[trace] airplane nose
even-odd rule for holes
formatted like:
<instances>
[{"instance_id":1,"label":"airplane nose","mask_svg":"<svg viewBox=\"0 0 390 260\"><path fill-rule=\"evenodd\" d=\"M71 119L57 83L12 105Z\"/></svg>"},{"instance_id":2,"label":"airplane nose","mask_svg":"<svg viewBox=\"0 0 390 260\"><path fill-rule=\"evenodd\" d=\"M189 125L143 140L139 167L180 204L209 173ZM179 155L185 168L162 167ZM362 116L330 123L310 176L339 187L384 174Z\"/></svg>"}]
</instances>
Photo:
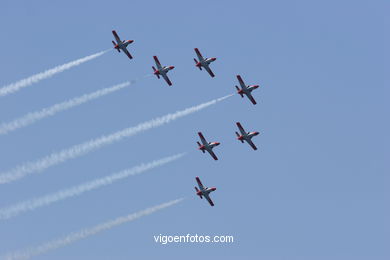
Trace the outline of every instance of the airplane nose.
<instances>
[{"instance_id":1,"label":"airplane nose","mask_svg":"<svg viewBox=\"0 0 390 260\"><path fill-rule=\"evenodd\" d=\"M220 142L219 142L214 143L218 146L219 144L220 146Z\"/></svg>"},{"instance_id":2,"label":"airplane nose","mask_svg":"<svg viewBox=\"0 0 390 260\"><path fill-rule=\"evenodd\" d=\"M175 68L174 66L170 66L170 68L171 70Z\"/></svg>"},{"instance_id":3,"label":"airplane nose","mask_svg":"<svg viewBox=\"0 0 390 260\"><path fill-rule=\"evenodd\" d=\"M134 40L130 40L127 42L132 43L134 42Z\"/></svg>"},{"instance_id":4,"label":"airplane nose","mask_svg":"<svg viewBox=\"0 0 390 260\"><path fill-rule=\"evenodd\" d=\"M212 61L214 61L218 58L213 57L215 58L212 58Z\"/></svg>"},{"instance_id":5,"label":"airplane nose","mask_svg":"<svg viewBox=\"0 0 390 260\"><path fill-rule=\"evenodd\" d=\"M213 187L212 190L215 191L216 189L216 187Z\"/></svg>"}]
</instances>

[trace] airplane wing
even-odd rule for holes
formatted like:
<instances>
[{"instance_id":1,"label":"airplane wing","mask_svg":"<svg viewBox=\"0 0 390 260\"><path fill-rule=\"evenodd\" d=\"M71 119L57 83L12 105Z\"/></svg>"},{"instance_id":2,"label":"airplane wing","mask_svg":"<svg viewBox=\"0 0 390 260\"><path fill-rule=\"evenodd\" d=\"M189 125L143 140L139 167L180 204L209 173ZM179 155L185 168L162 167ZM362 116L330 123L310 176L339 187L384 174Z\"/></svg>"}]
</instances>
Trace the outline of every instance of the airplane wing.
<instances>
[{"instance_id":1,"label":"airplane wing","mask_svg":"<svg viewBox=\"0 0 390 260\"><path fill-rule=\"evenodd\" d=\"M198 134L201 140L203 145L207 145L208 144L206 140L201 132L198 132Z\"/></svg>"},{"instance_id":2,"label":"airplane wing","mask_svg":"<svg viewBox=\"0 0 390 260\"><path fill-rule=\"evenodd\" d=\"M157 56L153 56L154 59L156 64L157 68L160 69L162 68L161 64L158 59Z\"/></svg>"},{"instance_id":3,"label":"airplane wing","mask_svg":"<svg viewBox=\"0 0 390 260\"><path fill-rule=\"evenodd\" d=\"M250 101L255 105L257 104L255 100L251 94L249 93L246 94Z\"/></svg>"},{"instance_id":4,"label":"airplane wing","mask_svg":"<svg viewBox=\"0 0 390 260\"><path fill-rule=\"evenodd\" d=\"M214 206L214 204L212 200L211 199L207 193L205 196L204 194L204 196L211 206Z\"/></svg>"},{"instance_id":5,"label":"airplane wing","mask_svg":"<svg viewBox=\"0 0 390 260\"><path fill-rule=\"evenodd\" d=\"M197 49L199 48L196 48L194 49L196 53L199 60L199 61L203 60L203 58L199 50Z\"/></svg>"},{"instance_id":6,"label":"airplane wing","mask_svg":"<svg viewBox=\"0 0 390 260\"><path fill-rule=\"evenodd\" d=\"M170 87L172 84L172 83L168 77L165 73L162 73L161 75L167 83Z\"/></svg>"},{"instance_id":7,"label":"airplane wing","mask_svg":"<svg viewBox=\"0 0 390 260\"><path fill-rule=\"evenodd\" d=\"M211 77L214 77L215 76L211 69L210 69L208 65L204 66L204 67L207 72L208 72Z\"/></svg>"},{"instance_id":8,"label":"airplane wing","mask_svg":"<svg viewBox=\"0 0 390 260\"><path fill-rule=\"evenodd\" d=\"M245 131L241 125L240 122L237 122L236 124L238 127L242 135L246 136L247 133Z\"/></svg>"},{"instance_id":9,"label":"airplane wing","mask_svg":"<svg viewBox=\"0 0 390 260\"><path fill-rule=\"evenodd\" d=\"M251 139L247 138L249 139L246 139L247 143L255 150L257 150L257 148L254 143L253 143Z\"/></svg>"},{"instance_id":10,"label":"airplane wing","mask_svg":"<svg viewBox=\"0 0 390 260\"><path fill-rule=\"evenodd\" d=\"M208 149L209 154L213 157L214 160L218 160L218 159L214 152L210 149L209 151Z\"/></svg>"},{"instance_id":11,"label":"airplane wing","mask_svg":"<svg viewBox=\"0 0 390 260\"><path fill-rule=\"evenodd\" d=\"M199 177L196 177L196 180L198 184L200 190L203 190L204 188L203 184L201 182Z\"/></svg>"},{"instance_id":12,"label":"airplane wing","mask_svg":"<svg viewBox=\"0 0 390 260\"><path fill-rule=\"evenodd\" d=\"M241 86L241 88L246 89L247 88L240 75L237 75L237 78Z\"/></svg>"},{"instance_id":13,"label":"airplane wing","mask_svg":"<svg viewBox=\"0 0 390 260\"><path fill-rule=\"evenodd\" d=\"M122 50L129 58L130 59L132 59L133 58L129 52L126 48L125 46Z\"/></svg>"},{"instance_id":14,"label":"airplane wing","mask_svg":"<svg viewBox=\"0 0 390 260\"><path fill-rule=\"evenodd\" d=\"M115 30L112 31L112 32L117 42L117 43L121 42L121 41Z\"/></svg>"}]
</instances>

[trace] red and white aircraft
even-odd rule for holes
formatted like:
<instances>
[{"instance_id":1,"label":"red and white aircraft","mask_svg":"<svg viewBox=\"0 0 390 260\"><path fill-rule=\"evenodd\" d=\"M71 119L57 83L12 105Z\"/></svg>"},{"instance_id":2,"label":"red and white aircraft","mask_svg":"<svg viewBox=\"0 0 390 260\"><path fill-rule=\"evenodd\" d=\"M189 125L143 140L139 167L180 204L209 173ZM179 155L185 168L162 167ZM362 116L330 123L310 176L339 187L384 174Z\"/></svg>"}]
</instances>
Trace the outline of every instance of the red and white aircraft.
<instances>
[{"instance_id":1,"label":"red and white aircraft","mask_svg":"<svg viewBox=\"0 0 390 260\"><path fill-rule=\"evenodd\" d=\"M259 132L246 132L241 125L240 122L238 122L236 123L241 133L241 135L237 132L235 132L237 136L237 139L241 141L243 144L245 140L254 150L257 150L257 148L254 143L253 143L251 139L259 134Z\"/></svg>"},{"instance_id":2,"label":"red and white aircraft","mask_svg":"<svg viewBox=\"0 0 390 260\"><path fill-rule=\"evenodd\" d=\"M130 44L134 42L134 40L120 40L120 39L115 30L112 31L112 32L115 38L116 42L116 44L113 40L112 42L114 45L114 47L119 53L121 49L131 60L133 58L129 52L128 53L127 46Z\"/></svg>"},{"instance_id":3,"label":"red and white aircraft","mask_svg":"<svg viewBox=\"0 0 390 260\"><path fill-rule=\"evenodd\" d=\"M199 147L198 146L199 151L200 149L204 154L206 150L214 159L214 160L218 160L217 156L216 156L212 150L214 147L220 145L220 143L218 142L207 142L202 133L200 132L198 132L198 134L201 140L202 144L201 145L198 141L197 143Z\"/></svg>"},{"instance_id":4,"label":"red and white aircraft","mask_svg":"<svg viewBox=\"0 0 390 260\"><path fill-rule=\"evenodd\" d=\"M198 62L194 57L194 60L196 64L195 66L199 68L199 70L202 70L202 67L208 72L211 77L213 77L215 76L213 72L211 70L209 66L211 62L213 62L217 59L215 58L203 58L203 57L198 49L199 48L196 48L194 49L196 53L199 60Z\"/></svg>"},{"instance_id":5,"label":"red and white aircraft","mask_svg":"<svg viewBox=\"0 0 390 260\"><path fill-rule=\"evenodd\" d=\"M170 70L174 69L174 66L162 66L157 57L158 56L153 56L155 63L157 67L157 69L153 66L152 65L154 75L158 76L156 77L159 78L160 78L161 75L170 87L172 85L172 83L168 77L167 74Z\"/></svg>"},{"instance_id":6,"label":"red and white aircraft","mask_svg":"<svg viewBox=\"0 0 390 260\"><path fill-rule=\"evenodd\" d=\"M256 102L251 93L253 90L258 88L260 86L258 85L250 85L246 86L242 79L240 75L237 75L237 78L241 86L241 90L238 86L235 86L237 90L237 93L243 98L245 94L255 106Z\"/></svg>"},{"instance_id":7,"label":"red and white aircraft","mask_svg":"<svg viewBox=\"0 0 390 260\"><path fill-rule=\"evenodd\" d=\"M199 188L199 189L196 187L195 186L196 194L197 195L202 199L202 197L205 197L207 201L208 201L211 206L214 206L214 204L212 200L210 199L209 194L210 193L216 190L216 187L210 187L212 188L204 187L199 178L200 177L196 177L196 180L198 184Z\"/></svg>"}]
</instances>

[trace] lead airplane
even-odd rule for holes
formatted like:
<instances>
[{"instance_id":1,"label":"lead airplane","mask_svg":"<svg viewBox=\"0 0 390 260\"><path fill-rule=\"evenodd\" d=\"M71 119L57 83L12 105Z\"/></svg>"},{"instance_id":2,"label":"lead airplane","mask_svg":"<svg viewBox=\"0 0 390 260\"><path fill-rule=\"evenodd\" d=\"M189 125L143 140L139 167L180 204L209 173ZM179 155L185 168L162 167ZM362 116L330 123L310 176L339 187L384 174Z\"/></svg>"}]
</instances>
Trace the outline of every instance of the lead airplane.
<instances>
[{"instance_id":1,"label":"lead airplane","mask_svg":"<svg viewBox=\"0 0 390 260\"><path fill-rule=\"evenodd\" d=\"M205 197L207 201L208 201L211 206L214 206L214 204L209 195L212 192L216 190L216 187L210 187L212 188L204 187L199 178L200 177L196 177L196 180L198 184L199 188L199 189L195 186L196 193L202 200L202 197Z\"/></svg>"},{"instance_id":2,"label":"lead airplane","mask_svg":"<svg viewBox=\"0 0 390 260\"><path fill-rule=\"evenodd\" d=\"M212 150L214 147L220 145L220 143L218 142L207 142L202 133L200 132L198 132L198 134L201 140L202 144L201 145L198 141L197 143L199 147L198 146L199 151L200 149L204 154L206 150L214 159L214 160L218 160L217 156L216 156Z\"/></svg>"},{"instance_id":3,"label":"lead airplane","mask_svg":"<svg viewBox=\"0 0 390 260\"><path fill-rule=\"evenodd\" d=\"M203 57L198 49L199 48L196 48L194 49L196 53L199 60L199 61L194 58L194 60L196 64L195 66L199 68L199 70L202 70L202 67L208 72L211 77L213 77L215 76L213 72L212 71L209 66L211 62L213 62L217 59L215 58L203 58Z\"/></svg>"},{"instance_id":4,"label":"lead airplane","mask_svg":"<svg viewBox=\"0 0 390 260\"><path fill-rule=\"evenodd\" d=\"M167 74L170 70L174 69L174 66L162 66L157 57L158 56L153 56L155 63L157 67L157 70L153 65L152 67L154 72L153 73L158 77L156 78L160 78L161 75L170 87L172 85L172 83L168 77Z\"/></svg>"},{"instance_id":5,"label":"lead airplane","mask_svg":"<svg viewBox=\"0 0 390 260\"><path fill-rule=\"evenodd\" d=\"M115 30L112 31L112 32L115 38L116 42L116 44L113 40L112 42L114 45L114 47L119 53L121 49L131 60L133 58L129 52L128 53L127 46L130 44L134 42L134 40L120 40L120 39Z\"/></svg>"},{"instance_id":6,"label":"lead airplane","mask_svg":"<svg viewBox=\"0 0 390 260\"><path fill-rule=\"evenodd\" d=\"M237 75L237 78L241 86L241 90L238 86L235 86L237 90L237 93L243 98L245 94L253 104L256 105L256 102L251 93L253 90L258 88L260 86L258 85L250 85L246 86L242 79L240 75Z\"/></svg>"},{"instance_id":7,"label":"lead airplane","mask_svg":"<svg viewBox=\"0 0 390 260\"><path fill-rule=\"evenodd\" d=\"M237 132L235 132L237 136L237 139L241 141L243 144L245 140L254 150L257 150L257 148L254 143L253 143L251 139L259 134L259 132L246 132L242 126L241 126L240 122L237 122L236 124L239 129L241 133L241 135Z\"/></svg>"}]
</instances>

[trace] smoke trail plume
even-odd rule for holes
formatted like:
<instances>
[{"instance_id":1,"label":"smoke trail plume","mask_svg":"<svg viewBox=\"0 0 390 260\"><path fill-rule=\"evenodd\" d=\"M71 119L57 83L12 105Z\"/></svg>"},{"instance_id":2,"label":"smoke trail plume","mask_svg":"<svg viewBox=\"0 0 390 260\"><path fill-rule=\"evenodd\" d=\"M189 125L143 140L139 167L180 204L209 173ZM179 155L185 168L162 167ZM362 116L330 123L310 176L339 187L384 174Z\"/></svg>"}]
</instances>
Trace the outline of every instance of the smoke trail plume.
<instances>
[{"instance_id":1,"label":"smoke trail plume","mask_svg":"<svg viewBox=\"0 0 390 260\"><path fill-rule=\"evenodd\" d=\"M66 101L43 109L39 111L29 113L21 117L9 122L0 124L0 135L8 133L15 130L32 124L41 119L57 114L57 113L74 107L90 101L101 97L124 88L130 84L130 82L125 82L120 84L110 87L102 89L92 93L86 94Z\"/></svg>"},{"instance_id":2,"label":"smoke trail plume","mask_svg":"<svg viewBox=\"0 0 390 260\"><path fill-rule=\"evenodd\" d=\"M192 114L206 108L232 96L232 94L182 110L159 117L139 124L133 127L127 128L109 135L104 136L70 147L59 152L55 152L36 161L23 164L7 172L0 173L0 184L8 183L19 179L29 174L42 171L50 167L85 154L98 149L104 146L121 140L124 138L133 136L141 132L164 125L182 117Z\"/></svg>"},{"instance_id":3,"label":"smoke trail plume","mask_svg":"<svg viewBox=\"0 0 390 260\"><path fill-rule=\"evenodd\" d=\"M57 192L40 197L21 202L9 207L0 209L0 219L7 219L15 216L27 211L31 211L40 207L47 206L53 203L72 197L78 196L86 192L97 189L104 186L110 185L119 180L121 180L130 176L136 175L174 161L184 156L186 154L183 153L171 156L170 156L131 168L100 178L66 189L61 190Z\"/></svg>"},{"instance_id":4,"label":"smoke trail plume","mask_svg":"<svg viewBox=\"0 0 390 260\"><path fill-rule=\"evenodd\" d=\"M12 260L22 260L28 259L34 256L43 254L49 251L71 244L79 240L87 238L103 231L108 230L112 228L151 214L155 212L174 205L184 200L181 198L152 207L126 216L120 217L116 219L97 225L93 227L84 229L80 231L71 233L64 237L57 239L49 241L38 246L18 251L4 255L1 259Z\"/></svg>"},{"instance_id":5,"label":"smoke trail plume","mask_svg":"<svg viewBox=\"0 0 390 260\"><path fill-rule=\"evenodd\" d=\"M13 93L23 88L27 87L44 79L49 78L58 73L62 72L71 68L82 64L86 62L94 59L104 54L110 50L105 50L79 59L53 68L18 81L14 83L4 86L0 88L0 97Z\"/></svg>"}]
</instances>

